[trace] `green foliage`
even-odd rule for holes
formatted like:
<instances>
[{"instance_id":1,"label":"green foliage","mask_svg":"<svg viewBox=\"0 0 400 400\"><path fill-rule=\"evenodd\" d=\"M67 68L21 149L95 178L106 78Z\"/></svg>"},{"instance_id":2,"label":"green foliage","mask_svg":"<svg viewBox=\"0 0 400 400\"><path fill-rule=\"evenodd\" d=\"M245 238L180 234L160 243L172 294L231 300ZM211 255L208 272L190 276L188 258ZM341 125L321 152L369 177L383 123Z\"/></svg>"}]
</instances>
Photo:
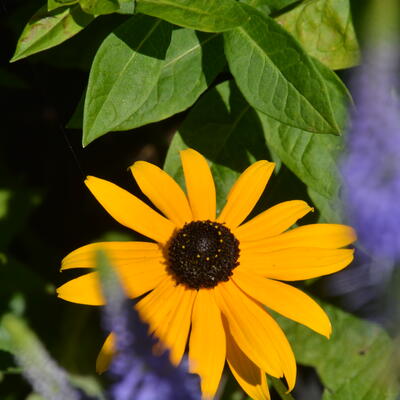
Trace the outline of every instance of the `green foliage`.
<instances>
[{"instance_id":1,"label":"green foliage","mask_svg":"<svg viewBox=\"0 0 400 400\"><path fill-rule=\"evenodd\" d=\"M257 9L262 12L266 14L264 15L269 15L271 12L270 0L241 0L241 2L247 4L252 7Z\"/></svg>"},{"instance_id":2,"label":"green foliage","mask_svg":"<svg viewBox=\"0 0 400 400\"><path fill-rule=\"evenodd\" d=\"M248 18L235 0L220 0L216 1L204 0L137 0L137 12L143 13L149 15L163 19L171 23L188 28L209 32L222 32L236 27L244 23Z\"/></svg>"},{"instance_id":3,"label":"green foliage","mask_svg":"<svg viewBox=\"0 0 400 400\"><path fill-rule=\"evenodd\" d=\"M342 146L342 139L336 136L315 134L304 132L280 123L260 112L255 111L244 99L233 83L226 82L219 85L213 90L207 93L190 113L174 138L170 147L165 166L166 170L182 182L182 173L178 151L188 147L196 148L210 160L214 176L216 180L219 203L221 207L231 186L240 172L257 159L270 158L269 154L273 153L301 180L307 185L312 199L316 202L323 219L333 221L339 220L337 198L340 186L336 161L338 153ZM316 64L321 72L329 79L328 91L331 101L335 108L337 123L342 127L345 121L345 110L344 103L347 98L347 92L336 75L320 64Z\"/></svg>"},{"instance_id":4,"label":"green foliage","mask_svg":"<svg viewBox=\"0 0 400 400\"><path fill-rule=\"evenodd\" d=\"M67 6L74 4L78 2L78 0L48 0L47 3L47 10L50 11L55 10L55 9Z\"/></svg>"},{"instance_id":5,"label":"green foliage","mask_svg":"<svg viewBox=\"0 0 400 400\"><path fill-rule=\"evenodd\" d=\"M132 17L118 28L104 40L97 53L92 66L87 90L84 109L83 140L83 145L87 145L96 138L115 128L133 115L147 99L158 80L171 37L173 26L167 23L150 17L137 15Z\"/></svg>"},{"instance_id":6,"label":"green foliage","mask_svg":"<svg viewBox=\"0 0 400 400\"><path fill-rule=\"evenodd\" d=\"M325 304L324 308L330 318L333 328L332 336L329 340L294 322L278 316L277 318L293 347L296 358L301 364L315 367L318 374L325 388L322 400L352 400L356 399L381 400L395 400L400 390L394 355L395 345L386 332L377 325L357 318L333 306Z\"/></svg>"},{"instance_id":7,"label":"green foliage","mask_svg":"<svg viewBox=\"0 0 400 400\"><path fill-rule=\"evenodd\" d=\"M90 109L90 114L97 115L98 123L103 129L87 128L84 132L83 141L85 145L110 130L126 130L164 119L186 109L192 105L222 69L225 63L223 55L222 37L217 34L208 34L196 32L188 29L174 29L163 23L171 36L171 42L166 50L165 59L160 61L160 65L154 66L160 73L155 73L147 87L139 79L134 87L134 82L130 80L130 90L134 92L137 97L132 104L138 103L138 108L131 107L128 114L121 117L119 123L109 122L109 109L97 101ZM97 64L95 59L91 73L95 75L94 81L96 84L93 91L87 93L87 102L91 102L91 97L98 97L99 83L114 78L113 70L108 69L97 72ZM126 49L123 45L123 38L117 33L113 40L103 44L114 48L113 57L123 57ZM139 29L140 21L143 17L135 17L126 23L130 32ZM127 98L116 95L112 99L113 107L120 110ZM120 79L122 88L129 78L128 69ZM136 57L129 68L140 68L138 57ZM108 57L107 46L104 50L105 57ZM142 94L144 101L136 100ZM119 47L114 44L118 41L122 41ZM99 57L103 54L100 48ZM101 63L105 62L103 56ZM115 61L110 59L111 64Z\"/></svg>"},{"instance_id":8,"label":"green foliage","mask_svg":"<svg viewBox=\"0 0 400 400\"><path fill-rule=\"evenodd\" d=\"M307 186L309 194L319 211L323 221L340 222L341 218L338 198L340 186L340 181L337 161L339 154L343 147L343 138L331 135L316 135L280 123L258 112L261 121L267 142L270 147L293 173L297 175ZM333 72L316 61L313 61L324 78L330 102L335 113L335 119L342 132L344 130L346 121L346 106L350 99L346 88Z\"/></svg>"},{"instance_id":9,"label":"green foliage","mask_svg":"<svg viewBox=\"0 0 400 400\"><path fill-rule=\"evenodd\" d=\"M134 0L79 0L79 3L83 11L89 14L95 15L95 16L114 13L115 12L120 12L126 14L134 14L135 4Z\"/></svg>"},{"instance_id":10,"label":"green foliage","mask_svg":"<svg viewBox=\"0 0 400 400\"><path fill-rule=\"evenodd\" d=\"M351 18L350 4L350 0L308 0L303 2L297 7L278 17L278 22L282 24L302 45L307 52L318 59L326 65L333 69L338 69L347 68L356 65L359 59L359 51L355 34Z\"/></svg>"},{"instance_id":11,"label":"green foliage","mask_svg":"<svg viewBox=\"0 0 400 400\"><path fill-rule=\"evenodd\" d=\"M284 124L311 132L340 134L340 130L335 120L333 108L329 98L325 81L312 61L292 37L274 20L251 7L243 5L251 20L246 24L225 34L225 49L230 68L241 91L249 103L256 109Z\"/></svg>"},{"instance_id":12,"label":"green foliage","mask_svg":"<svg viewBox=\"0 0 400 400\"><path fill-rule=\"evenodd\" d=\"M83 12L79 5L72 5L74 6L54 9L51 11L47 11L47 6L43 6L38 12L34 14L24 29L19 39L15 53L11 60L13 62L50 48L56 46L75 35L79 32L93 20L93 17Z\"/></svg>"}]
</instances>

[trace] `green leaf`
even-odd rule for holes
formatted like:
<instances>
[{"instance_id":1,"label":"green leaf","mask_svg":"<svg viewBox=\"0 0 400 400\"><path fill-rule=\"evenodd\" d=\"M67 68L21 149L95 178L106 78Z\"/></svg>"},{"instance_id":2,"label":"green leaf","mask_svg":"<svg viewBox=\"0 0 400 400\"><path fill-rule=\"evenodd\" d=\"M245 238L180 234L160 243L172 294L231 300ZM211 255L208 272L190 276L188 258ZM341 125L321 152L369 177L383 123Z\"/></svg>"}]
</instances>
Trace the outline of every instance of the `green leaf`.
<instances>
[{"instance_id":1,"label":"green leaf","mask_svg":"<svg viewBox=\"0 0 400 400\"><path fill-rule=\"evenodd\" d=\"M83 139L84 146L106 133L116 128L134 114L143 104L147 99L159 80L161 70L171 38L173 26L160 20L136 14L121 25L105 39L96 54L90 73L84 108Z\"/></svg>"},{"instance_id":2,"label":"green leaf","mask_svg":"<svg viewBox=\"0 0 400 400\"><path fill-rule=\"evenodd\" d=\"M270 4L270 0L240 0L241 2L250 6L257 9L262 12L266 14L264 15L269 15L271 12Z\"/></svg>"},{"instance_id":3,"label":"green leaf","mask_svg":"<svg viewBox=\"0 0 400 400\"><path fill-rule=\"evenodd\" d=\"M270 8L272 12L278 12L283 9L290 6L295 3L303 1L301 0L264 0L268 5Z\"/></svg>"},{"instance_id":4,"label":"green leaf","mask_svg":"<svg viewBox=\"0 0 400 400\"><path fill-rule=\"evenodd\" d=\"M263 127L265 137L268 145L287 167L307 185L309 194L319 210L324 221L337 222L341 221L341 213L339 199L340 182L337 158L344 146L344 139L338 136L313 134L280 123L258 111L259 117ZM330 102L335 110L335 119L339 127L344 130L347 115L346 106L349 101L347 90L337 76L330 70L319 62L315 61L316 66L325 80Z\"/></svg>"},{"instance_id":5,"label":"green leaf","mask_svg":"<svg viewBox=\"0 0 400 400\"><path fill-rule=\"evenodd\" d=\"M333 334L329 340L294 322L279 316L277 318L279 323L286 333L291 344L298 362L305 365L315 367L318 374L324 386L323 400L395 400L400 392L397 371L394 364L394 347L393 343L385 331L377 325L357 318L335 307L326 304L322 306L329 316L333 327Z\"/></svg>"},{"instance_id":6,"label":"green leaf","mask_svg":"<svg viewBox=\"0 0 400 400\"><path fill-rule=\"evenodd\" d=\"M44 6L33 16L25 27L19 39L15 53L10 62L16 61L31 55L58 45L78 33L95 18L87 14L82 11L78 4L69 8L61 8L51 11L47 11L47 6Z\"/></svg>"},{"instance_id":7,"label":"green leaf","mask_svg":"<svg viewBox=\"0 0 400 400\"><path fill-rule=\"evenodd\" d=\"M135 13L135 9L136 3L135 5L135 0L118 0L119 4L119 8L117 11L118 13L123 14L133 14Z\"/></svg>"},{"instance_id":8,"label":"green leaf","mask_svg":"<svg viewBox=\"0 0 400 400\"><path fill-rule=\"evenodd\" d=\"M112 129L115 131L128 130L167 118L190 107L207 88L224 66L226 62L223 53L222 35L202 33L183 28L173 30L165 61L163 61L160 74L157 82L150 94L141 107L123 122ZM68 128L81 129L82 125L84 99L81 100L67 125Z\"/></svg>"},{"instance_id":9,"label":"green leaf","mask_svg":"<svg viewBox=\"0 0 400 400\"><path fill-rule=\"evenodd\" d=\"M145 14L160 18L177 25L206 32L222 32L236 27L246 22L248 18L239 5L235 0L220 0L216 1L210 0L137 0L136 11Z\"/></svg>"},{"instance_id":10,"label":"green leaf","mask_svg":"<svg viewBox=\"0 0 400 400\"><path fill-rule=\"evenodd\" d=\"M303 2L299 5L286 13L278 17L277 21L285 27L301 44L308 53L318 59L326 65L333 69L339 69L351 67L358 63L360 54L359 48L352 21L350 5L350 0L309 0Z\"/></svg>"},{"instance_id":11,"label":"green leaf","mask_svg":"<svg viewBox=\"0 0 400 400\"><path fill-rule=\"evenodd\" d=\"M243 98L233 82L224 82L208 92L202 97L191 111L177 133L174 137L169 149L164 167L168 173L176 179L183 186L183 175L179 155L180 150L190 147L200 151L209 161L217 189L217 205L219 211L224 204L229 190L239 175L248 165L257 160L268 158L268 151L260 122L256 113Z\"/></svg>"},{"instance_id":12,"label":"green leaf","mask_svg":"<svg viewBox=\"0 0 400 400\"><path fill-rule=\"evenodd\" d=\"M135 4L134 0L79 0L79 4L86 13L91 14L96 16L101 15L110 14L116 12L127 14L134 14Z\"/></svg>"},{"instance_id":13,"label":"green leaf","mask_svg":"<svg viewBox=\"0 0 400 400\"><path fill-rule=\"evenodd\" d=\"M55 9L67 6L74 4L78 2L78 0L48 0L47 3L47 10L50 11L55 10Z\"/></svg>"},{"instance_id":14,"label":"green leaf","mask_svg":"<svg viewBox=\"0 0 400 400\"><path fill-rule=\"evenodd\" d=\"M171 43L166 54L166 58L161 67L161 71L156 84L145 102L127 119L113 130L126 130L141 126L152 122L159 121L184 110L191 106L212 82L225 65L222 37L218 34L199 33L188 29L176 29L172 32Z\"/></svg>"},{"instance_id":15,"label":"green leaf","mask_svg":"<svg viewBox=\"0 0 400 400\"><path fill-rule=\"evenodd\" d=\"M241 4L251 18L247 24L224 34L225 42L225 51L231 71L235 78L236 82L247 101L256 109L284 124L311 132L341 134L335 119L333 106L330 100L326 84L318 69L311 58L307 56L292 36L275 21L249 6Z\"/></svg>"}]
</instances>

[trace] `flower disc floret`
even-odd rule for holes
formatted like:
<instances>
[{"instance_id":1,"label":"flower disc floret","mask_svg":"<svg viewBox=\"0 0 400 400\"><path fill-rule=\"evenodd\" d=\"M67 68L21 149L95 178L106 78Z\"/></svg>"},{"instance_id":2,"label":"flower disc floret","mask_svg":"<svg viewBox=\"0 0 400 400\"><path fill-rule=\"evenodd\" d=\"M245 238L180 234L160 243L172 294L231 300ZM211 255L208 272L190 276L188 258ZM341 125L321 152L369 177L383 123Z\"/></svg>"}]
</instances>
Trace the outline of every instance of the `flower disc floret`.
<instances>
[{"instance_id":1,"label":"flower disc floret","mask_svg":"<svg viewBox=\"0 0 400 400\"><path fill-rule=\"evenodd\" d=\"M228 281L233 269L238 265L239 249L239 242L227 227L219 223L206 220L208 221L196 221L185 224L183 228L179 230L171 240L168 249L168 256L169 268L178 284L179 283L184 284L193 289L208 288L215 287L219 282Z\"/></svg>"}]
</instances>

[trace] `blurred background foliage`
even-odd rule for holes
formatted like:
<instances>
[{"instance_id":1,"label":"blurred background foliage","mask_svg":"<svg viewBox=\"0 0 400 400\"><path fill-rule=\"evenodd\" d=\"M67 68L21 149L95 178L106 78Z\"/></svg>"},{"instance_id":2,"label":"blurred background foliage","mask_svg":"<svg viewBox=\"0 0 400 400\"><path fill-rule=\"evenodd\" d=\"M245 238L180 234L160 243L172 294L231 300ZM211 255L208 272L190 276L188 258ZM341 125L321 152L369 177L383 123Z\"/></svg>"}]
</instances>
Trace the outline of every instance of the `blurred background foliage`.
<instances>
[{"instance_id":1,"label":"blurred background foliage","mask_svg":"<svg viewBox=\"0 0 400 400\"><path fill-rule=\"evenodd\" d=\"M232 84L222 82L231 76L225 68L212 83L211 88L193 108L162 121L121 133L101 136L83 150L81 129L65 129L87 85L89 70L97 49L109 32L127 19L125 15L112 14L96 19L82 33L57 47L10 64L19 37L27 21L43 5L41 0L0 0L0 81L2 129L0 140L0 315L10 311L23 317L59 364L75 375L95 377L94 368L96 357L105 335L101 329L98 310L91 307L66 303L56 298L55 288L72 277L74 272L59 273L60 260L68 253L81 245L100 240L133 240L135 235L111 219L95 201L83 185L84 176L92 174L110 180L142 197L126 168L136 160L145 160L163 166L174 132L179 128L166 161L166 169L179 180L182 176L173 159L175 150L189 145L209 153L209 158L238 172L245 168L246 162L241 166L239 156L219 160L211 153L218 150L207 146L216 126L223 126L243 108L243 99L238 94L236 104L228 104L229 93L238 89ZM306 400L321 399L323 387L330 389L324 393L324 400L377 399L394 399L397 382L388 382L386 368L394 368L389 360L393 349L389 336L380 328L326 305L337 329L348 330L348 335L335 346L335 337L326 343L316 335L280 319L294 346L297 358L303 366L293 397ZM308 291L362 318L378 321L388 329L392 320L386 317L387 301L380 287L359 285L356 271L371 260L360 252L358 258L351 268L356 278L343 277L327 278L309 283ZM245 150L234 135L226 146L231 152L244 150L255 158L272 150L271 158L285 161L284 147L280 141L288 132L280 131L281 136L267 138L269 150L259 146L258 135L262 134L261 125L267 125L272 133L280 130L272 122L250 110L240 123L250 128ZM286 165L278 163L280 170L271 183L263 206L283 200L299 198L317 203L322 196L312 192L313 184L304 177L301 181ZM5 400L34 399L30 387L22 378L8 350L4 332L0 327L0 398ZM270 11L277 14L281 24L291 32L297 28L290 22L304 10L290 7L297 1L268 1ZM354 0L351 5L356 34L361 37L363 15L367 3ZM224 399L239 400L245 398L232 380L225 378ZM234 178L230 173L224 182L224 168L217 165L218 175L223 183L220 198L224 197ZM314 35L312 26L310 31L296 33L306 38L309 54L318 57L313 41L306 36ZM218 119L207 125L202 124L210 109L219 110ZM336 71L345 83L358 66ZM346 52L348 66L356 63L356 50L351 48ZM332 59L324 60L334 68L344 61L331 53ZM351 371L360 372L360 382L349 384L350 378L357 378ZM288 12L278 16L284 2ZM304 222L318 220L316 213ZM384 372L379 376L374 373L379 367Z\"/></svg>"}]
</instances>

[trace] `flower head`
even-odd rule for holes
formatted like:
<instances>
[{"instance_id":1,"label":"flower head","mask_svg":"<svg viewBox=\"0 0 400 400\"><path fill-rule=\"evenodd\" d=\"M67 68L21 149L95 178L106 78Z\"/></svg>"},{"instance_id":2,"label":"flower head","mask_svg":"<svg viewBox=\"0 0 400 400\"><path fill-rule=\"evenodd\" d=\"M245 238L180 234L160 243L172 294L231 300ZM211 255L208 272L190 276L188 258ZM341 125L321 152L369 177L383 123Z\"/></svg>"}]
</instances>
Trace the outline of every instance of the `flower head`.
<instances>
[{"instance_id":1,"label":"flower head","mask_svg":"<svg viewBox=\"0 0 400 400\"><path fill-rule=\"evenodd\" d=\"M110 242L87 245L72 252L63 260L62 269L75 268L91 268L95 266L95 254L98 249L104 250L121 278L126 293L132 298L143 296L136 305L139 315L150 325L150 330L170 352L172 362L179 365L188 343L190 371L200 375L203 398L212 398L216 392L226 360L234 376L245 391L254 399L269 399L268 387L265 373L275 377L285 377L290 391L294 387L296 376L296 363L291 347L282 331L263 305L328 337L332 331L328 317L318 304L301 291L280 281L295 281L333 273L347 266L353 260L353 250L343 248L355 240L355 233L350 227L334 224L316 224L304 226L287 231L296 221L312 210L304 201L286 201L270 208L251 220L244 222L259 199L274 169L274 164L267 161L258 161L245 170L234 185L220 214L216 217L216 196L214 182L206 160L196 151L189 149L181 152L187 195L169 175L154 165L144 162L136 162L131 168L133 175L142 191L163 214L159 214L133 195L111 183L95 177L89 177L86 181L88 188L102 205L117 221L149 238L155 242ZM82 304L103 305L104 301L98 286L97 272L92 272L68 282L58 289L59 296L66 300ZM99 355L98 368L103 369L111 343L107 343Z\"/></svg>"}]
</instances>

